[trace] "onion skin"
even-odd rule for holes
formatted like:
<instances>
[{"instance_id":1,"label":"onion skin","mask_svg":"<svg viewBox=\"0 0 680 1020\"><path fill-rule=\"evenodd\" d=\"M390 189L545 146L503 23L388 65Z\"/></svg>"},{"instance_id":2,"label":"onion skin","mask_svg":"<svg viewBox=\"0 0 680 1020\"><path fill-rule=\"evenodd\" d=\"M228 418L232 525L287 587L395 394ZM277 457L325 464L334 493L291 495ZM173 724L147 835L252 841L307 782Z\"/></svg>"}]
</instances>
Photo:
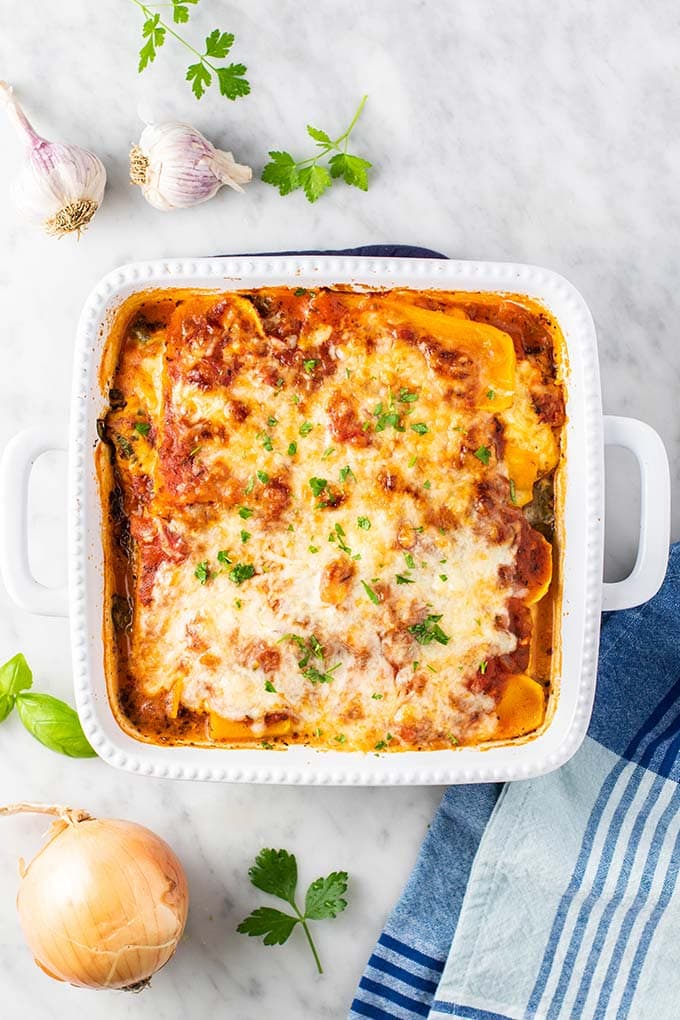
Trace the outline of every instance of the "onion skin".
<instances>
[{"instance_id":1,"label":"onion skin","mask_svg":"<svg viewBox=\"0 0 680 1020\"><path fill-rule=\"evenodd\" d=\"M16 903L21 925L36 962L50 977L86 988L140 988L172 957L184 929L188 908L188 889L183 867L169 845L145 827L122 820L62 818L54 823L48 842L23 872Z\"/></svg>"}]
</instances>

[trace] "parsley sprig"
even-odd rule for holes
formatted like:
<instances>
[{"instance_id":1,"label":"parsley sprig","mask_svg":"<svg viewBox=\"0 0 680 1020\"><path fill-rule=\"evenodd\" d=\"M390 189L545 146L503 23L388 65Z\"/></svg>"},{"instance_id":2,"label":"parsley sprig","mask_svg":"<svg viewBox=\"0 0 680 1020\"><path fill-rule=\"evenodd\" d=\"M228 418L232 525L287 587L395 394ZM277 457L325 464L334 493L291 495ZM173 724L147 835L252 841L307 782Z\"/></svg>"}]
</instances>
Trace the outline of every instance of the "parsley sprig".
<instances>
[{"instance_id":1,"label":"parsley sprig","mask_svg":"<svg viewBox=\"0 0 680 1020\"><path fill-rule=\"evenodd\" d=\"M298 877L297 862L294 855L283 849L276 850L263 848L248 873L251 883L257 888L284 901L292 908L295 916L272 907L258 907L238 925L236 932L254 937L262 937L265 945L282 945L287 941L297 924L301 924L313 955L319 975L324 972L307 922L335 917L346 908L347 902L344 897L347 890L348 872L333 872L312 882L306 891L304 913L297 907L296 894Z\"/></svg>"},{"instance_id":2,"label":"parsley sprig","mask_svg":"<svg viewBox=\"0 0 680 1020\"><path fill-rule=\"evenodd\" d=\"M261 175L263 181L277 187L282 197L302 187L309 202L313 203L332 186L334 180L341 178L348 184L364 191L368 190L368 171L373 164L362 158L347 152L349 138L362 112L367 98L365 94L347 130L334 140L325 132L311 125L307 125L307 133L316 142L319 152L298 161L287 151L269 151L270 161L264 168ZM327 166L320 165L320 161L331 155Z\"/></svg>"},{"instance_id":3,"label":"parsley sprig","mask_svg":"<svg viewBox=\"0 0 680 1020\"><path fill-rule=\"evenodd\" d=\"M155 9L160 5L167 8L168 4L146 4L138 0L131 0L143 12L145 19L142 28L143 44L139 54L138 72L143 72L155 59L158 51L165 43L166 35L170 35L194 54L199 59L187 67L186 80L190 82L193 94L200 100L215 79L221 95L232 100L250 94L250 85L245 76L247 69L241 62L218 67L213 61L226 59L235 39L234 34L214 29L206 38L203 52L199 51L165 21ZM189 7L198 5L199 0L170 0L174 24L186 24L190 16Z\"/></svg>"}]
</instances>

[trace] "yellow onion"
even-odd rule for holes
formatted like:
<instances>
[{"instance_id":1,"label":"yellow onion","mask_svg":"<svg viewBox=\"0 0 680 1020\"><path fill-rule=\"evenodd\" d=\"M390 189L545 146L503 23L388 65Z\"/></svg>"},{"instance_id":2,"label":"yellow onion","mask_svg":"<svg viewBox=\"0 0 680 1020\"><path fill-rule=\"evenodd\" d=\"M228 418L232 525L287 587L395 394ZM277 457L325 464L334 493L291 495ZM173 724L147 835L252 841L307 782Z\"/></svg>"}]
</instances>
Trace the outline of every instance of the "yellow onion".
<instances>
[{"instance_id":1,"label":"yellow onion","mask_svg":"<svg viewBox=\"0 0 680 1020\"><path fill-rule=\"evenodd\" d=\"M0 809L0 815L32 810L58 816L49 832L47 842L27 867L20 861L21 882L17 898L18 911L25 938L38 966L55 979L88 988L121 988L139 990L172 957L184 929L188 907L188 888L182 865L170 847L151 831L140 825L122 820L92 818L85 812L51 805L19 804Z\"/></svg>"}]
</instances>

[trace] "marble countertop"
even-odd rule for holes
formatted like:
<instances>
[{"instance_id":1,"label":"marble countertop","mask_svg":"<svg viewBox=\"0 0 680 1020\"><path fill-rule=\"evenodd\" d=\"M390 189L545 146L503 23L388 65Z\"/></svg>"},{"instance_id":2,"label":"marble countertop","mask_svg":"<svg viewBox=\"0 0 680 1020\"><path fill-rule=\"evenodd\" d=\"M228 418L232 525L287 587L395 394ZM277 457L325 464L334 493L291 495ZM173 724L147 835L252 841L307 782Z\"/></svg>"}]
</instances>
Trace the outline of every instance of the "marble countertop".
<instances>
[{"instance_id":1,"label":"marble countertop","mask_svg":"<svg viewBox=\"0 0 680 1020\"><path fill-rule=\"evenodd\" d=\"M559 0L548 9L540 0L441 4L433 0L301 4L260 0L239 3L203 0L186 32L199 39L216 25L237 33L233 56L247 64L254 92L235 105L213 95L197 103L182 81L185 53L169 41L153 68L139 78L135 70L141 14L126 0L71 0L67 8L0 0L0 67L44 134L92 147L108 165L109 186L103 208L81 242L48 240L18 221L6 195L20 152L8 127L0 121L0 344L0 447L15 431L34 423L62 423L67 417L74 329L81 303L97 279L119 263L141 258L401 242L431 246L451 256L534 262L561 272L579 288L593 311L599 336L605 410L646 419L660 432L668 448L677 493L680 435L675 404L680 384L678 322L679 146L675 125L680 98L676 8L666 0L634 0L622 15L617 1ZM0 803L19 799L58 801L144 822L169 839L186 864L193 900L187 932L175 959L142 995L84 992L52 983L31 963L14 912L17 858L36 851L45 820L24 818L3 821L0 857L0 962L7 1019L46 1020L84 1009L92 1020L172 1020L213 1015L241 1020L343 1018L374 938L405 880L442 791L435 789L293 789L171 783L118 773L101 762L65 760L38 746L11 717L0 730ZM191 120L217 143L260 170L268 148L304 149L306 122L340 133L364 91L370 95L355 144L375 165L368 194L338 186L313 207L299 194L284 198L260 182L192 210L162 215L127 184L126 154L145 117ZM278 949L235 935L234 926L262 899L244 878L250 861L263 845L284 846L298 853L302 882L343 867L352 874L350 908L335 921L317 925L326 974L317 978L303 938ZM0 661L23 649L42 689L70 698L70 659L66 621L27 616L0 591ZM65 461L55 454L38 461L31 486L31 560L38 579L55 584L65 576ZM636 475L627 457L610 458L607 571L611 580L625 573L635 553ZM676 504L673 536L680 531Z\"/></svg>"}]
</instances>

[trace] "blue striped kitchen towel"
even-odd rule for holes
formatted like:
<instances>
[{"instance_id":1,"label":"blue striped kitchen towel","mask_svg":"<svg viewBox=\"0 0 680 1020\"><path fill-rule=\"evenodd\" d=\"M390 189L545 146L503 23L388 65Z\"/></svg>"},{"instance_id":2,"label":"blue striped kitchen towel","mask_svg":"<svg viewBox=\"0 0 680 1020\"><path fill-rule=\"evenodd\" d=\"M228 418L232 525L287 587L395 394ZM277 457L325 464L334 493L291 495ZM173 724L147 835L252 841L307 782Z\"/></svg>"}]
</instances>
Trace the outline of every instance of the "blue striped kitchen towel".
<instances>
[{"instance_id":1,"label":"blue striped kitchen towel","mask_svg":"<svg viewBox=\"0 0 680 1020\"><path fill-rule=\"evenodd\" d=\"M590 729L581 750L559 771L532 781L451 788L445 794L402 897L389 918L370 959L350 1011L351 1020L534 1020L677 1020L680 1016L680 890L676 891L680 857L680 543L672 547L665 584L653 601L634 609L603 616L597 695Z\"/></svg>"}]
</instances>

